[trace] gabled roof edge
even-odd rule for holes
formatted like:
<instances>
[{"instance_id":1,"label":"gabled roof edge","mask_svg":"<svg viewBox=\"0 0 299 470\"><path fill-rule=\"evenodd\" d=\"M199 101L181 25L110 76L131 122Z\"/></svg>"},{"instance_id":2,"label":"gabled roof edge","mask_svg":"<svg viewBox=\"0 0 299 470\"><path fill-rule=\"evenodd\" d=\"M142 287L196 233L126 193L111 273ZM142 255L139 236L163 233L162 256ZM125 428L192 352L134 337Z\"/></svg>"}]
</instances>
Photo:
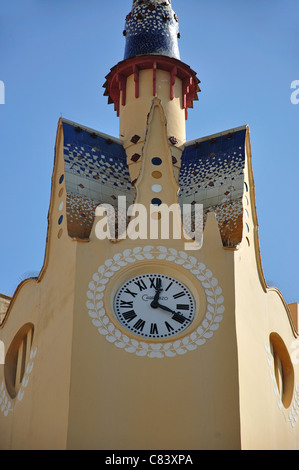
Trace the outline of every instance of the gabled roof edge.
<instances>
[{"instance_id":1,"label":"gabled roof edge","mask_svg":"<svg viewBox=\"0 0 299 470\"><path fill-rule=\"evenodd\" d=\"M65 123L70 125L74 127L79 127L83 130L90 133L96 133L96 134L104 139L110 139L116 143L120 144L121 145L123 144L122 140L113 136L109 135L89 127L83 125L76 122L74 122L64 118L61 118L62 123Z\"/></svg>"},{"instance_id":2,"label":"gabled roof edge","mask_svg":"<svg viewBox=\"0 0 299 470\"><path fill-rule=\"evenodd\" d=\"M239 131L248 129L249 128L248 125L245 125L238 127L219 132L219 133L214 134L206 136L200 138L185 142L186 143L182 146L185 148L188 147L197 143L203 142L207 140L213 139L219 137L224 136L231 133L235 133Z\"/></svg>"}]
</instances>

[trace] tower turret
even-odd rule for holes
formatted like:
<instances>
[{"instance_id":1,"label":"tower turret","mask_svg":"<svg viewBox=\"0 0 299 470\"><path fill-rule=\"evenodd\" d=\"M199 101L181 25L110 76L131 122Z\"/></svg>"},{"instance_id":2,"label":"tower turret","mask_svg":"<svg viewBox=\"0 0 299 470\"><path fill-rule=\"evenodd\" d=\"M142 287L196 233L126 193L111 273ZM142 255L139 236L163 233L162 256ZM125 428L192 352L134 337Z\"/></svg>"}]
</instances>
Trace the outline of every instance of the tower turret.
<instances>
[{"instance_id":1,"label":"tower turret","mask_svg":"<svg viewBox=\"0 0 299 470\"><path fill-rule=\"evenodd\" d=\"M104 85L105 95L109 97L109 103L113 103L119 117L119 135L127 154L127 160L132 181L136 180L139 174L143 147L146 133L147 117L155 97L160 99L166 117L169 142L172 148L173 160L177 176L180 166L182 147L186 140L185 122L187 118L187 109L193 107L193 101L198 99L199 81L194 71L180 60L178 44L179 28L178 18L172 8L170 1L155 0L134 0L131 11L126 18L124 34L126 41L124 59L112 68Z\"/></svg>"}]
</instances>

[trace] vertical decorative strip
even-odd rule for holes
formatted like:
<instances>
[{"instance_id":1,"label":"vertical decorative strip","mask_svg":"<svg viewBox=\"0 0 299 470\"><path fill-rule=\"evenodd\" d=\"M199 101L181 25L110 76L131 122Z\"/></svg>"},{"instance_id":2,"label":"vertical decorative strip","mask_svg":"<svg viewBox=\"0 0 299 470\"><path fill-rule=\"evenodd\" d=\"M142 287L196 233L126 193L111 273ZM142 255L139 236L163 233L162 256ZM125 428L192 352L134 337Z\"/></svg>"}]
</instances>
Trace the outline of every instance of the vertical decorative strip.
<instances>
[{"instance_id":1,"label":"vertical decorative strip","mask_svg":"<svg viewBox=\"0 0 299 470\"><path fill-rule=\"evenodd\" d=\"M135 89L135 98L139 98L139 70L136 64L134 66L134 73Z\"/></svg>"},{"instance_id":2,"label":"vertical decorative strip","mask_svg":"<svg viewBox=\"0 0 299 470\"><path fill-rule=\"evenodd\" d=\"M174 67L171 72L170 89L170 100L173 100L175 95L175 84L177 73L177 67Z\"/></svg>"},{"instance_id":3,"label":"vertical decorative strip","mask_svg":"<svg viewBox=\"0 0 299 470\"><path fill-rule=\"evenodd\" d=\"M156 93L157 79L157 62L154 62L153 65L153 96L156 97Z\"/></svg>"}]
</instances>

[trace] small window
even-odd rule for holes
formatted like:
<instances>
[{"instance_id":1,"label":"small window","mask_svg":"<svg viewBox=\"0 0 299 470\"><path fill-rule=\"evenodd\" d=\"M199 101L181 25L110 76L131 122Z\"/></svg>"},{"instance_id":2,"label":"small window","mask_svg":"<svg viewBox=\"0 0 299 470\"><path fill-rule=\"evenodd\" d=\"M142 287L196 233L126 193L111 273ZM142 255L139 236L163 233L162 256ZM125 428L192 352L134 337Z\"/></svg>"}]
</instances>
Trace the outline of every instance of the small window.
<instances>
[{"instance_id":1,"label":"small window","mask_svg":"<svg viewBox=\"0 0 299 470\"><path fill-rule=\"evenodd\" d=\"M14 338L7 352L5 360L4 371L6 386L8 392L11 398L15 398L17 395L22 383L30 355L33 337L34 328L31 323L26 323L19 331Z\"/></svg>"},{"instance_id":2,"label":"small window","mask_svg":"<svg viewBox=\"0 0 299 470\"><path fill-rule=\"evenodd\" d=\"M270 333L270 344L272 356L273 356L274 372L276 383L280 396L282 403L285 408L289 407L292 401L294 388L294 371L291 359L286 346L284 342L280 336L276 333Z\"/></svg>"}]
</instances>

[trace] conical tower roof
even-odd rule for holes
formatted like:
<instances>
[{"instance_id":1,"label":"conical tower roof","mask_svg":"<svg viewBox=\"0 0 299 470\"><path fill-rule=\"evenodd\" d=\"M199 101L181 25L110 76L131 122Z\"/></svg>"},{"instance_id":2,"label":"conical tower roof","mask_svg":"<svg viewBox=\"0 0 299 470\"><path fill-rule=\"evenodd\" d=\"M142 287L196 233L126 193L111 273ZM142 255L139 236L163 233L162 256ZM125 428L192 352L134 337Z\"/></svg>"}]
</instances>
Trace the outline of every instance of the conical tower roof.
<instances>
[{"instance_id":1,"label":"conical tower roof","mask_svg":"<svg viewBox=\"0 0 299 470\"><path fill-rule=\"evenodd\" d=\"M124 59L142 55L161 55L170 57L176 59L180 59L179 47L178 46L179 29L178 16L174 13L170 0L134 0L131 12L127 15L124 33L126 40Z\"/></svg>"}]
</instances>

